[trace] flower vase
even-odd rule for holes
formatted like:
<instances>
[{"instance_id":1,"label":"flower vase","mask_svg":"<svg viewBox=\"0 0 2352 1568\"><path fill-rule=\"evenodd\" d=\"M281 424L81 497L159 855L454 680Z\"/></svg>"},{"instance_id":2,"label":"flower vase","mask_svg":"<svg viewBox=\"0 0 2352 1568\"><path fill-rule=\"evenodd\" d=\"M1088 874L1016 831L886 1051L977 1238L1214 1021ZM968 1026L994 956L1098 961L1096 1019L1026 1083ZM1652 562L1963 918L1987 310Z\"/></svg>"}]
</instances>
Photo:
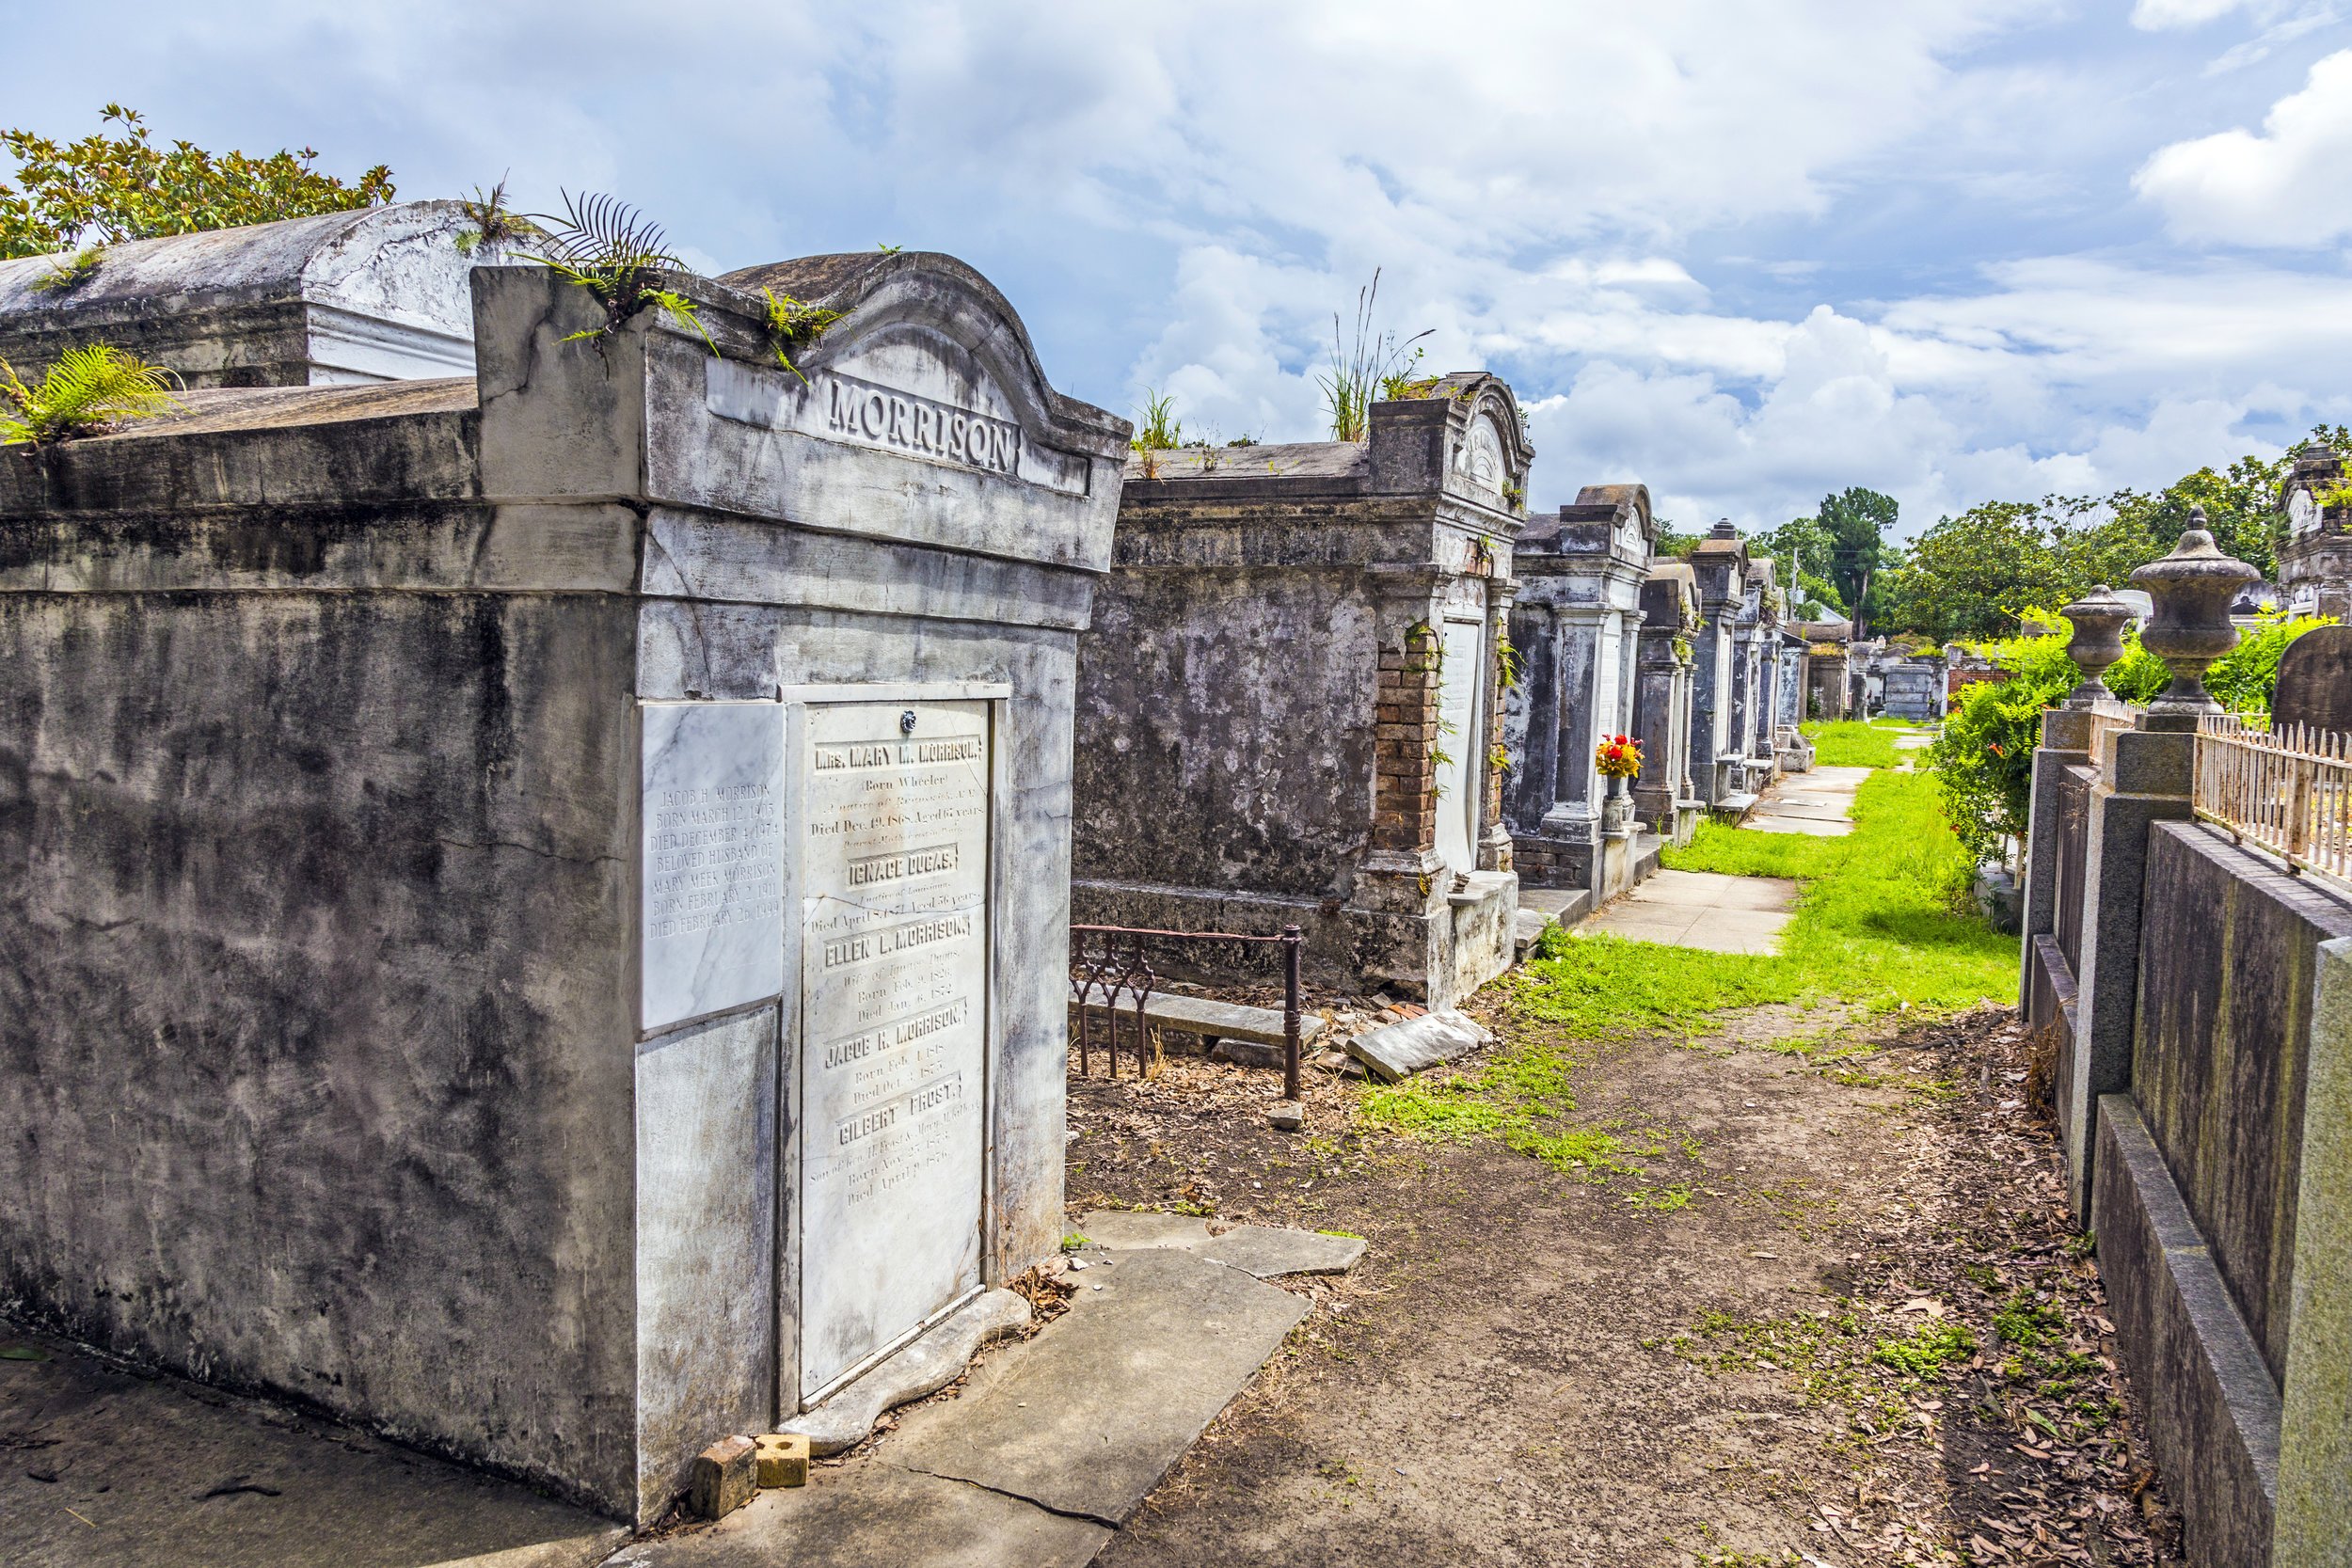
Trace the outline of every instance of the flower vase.
<instances>
[{"instance_id":1,"label":"flower vase","mask_svg":"<svg viewBox=\"0 0 2352 1568\"><path fill-rule=\"evenodd\" d=\"M1631 830L1633 804L1629 790L1629 776L1620 773L1608 774L1609 785L1603 803L1602 827L1605 833L1623 834Z\"/></svg>"}]
</instances>

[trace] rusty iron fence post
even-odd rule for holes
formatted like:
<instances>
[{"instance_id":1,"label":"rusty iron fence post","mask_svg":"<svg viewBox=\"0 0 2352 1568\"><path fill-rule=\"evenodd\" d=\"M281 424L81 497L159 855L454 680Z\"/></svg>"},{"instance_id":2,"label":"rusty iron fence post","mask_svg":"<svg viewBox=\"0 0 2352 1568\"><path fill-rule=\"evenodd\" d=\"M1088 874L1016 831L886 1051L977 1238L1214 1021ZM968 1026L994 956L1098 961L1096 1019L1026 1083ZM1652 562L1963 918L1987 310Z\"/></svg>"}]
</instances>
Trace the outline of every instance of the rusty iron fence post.
<instances>
[{"instance_id":1,"label":"rusty iron fence post","mask_svg":"<svg viewBox=\"0 0 2352 1568\"><path fill-rule=\"evenodd\" d=\"M1295 1101L1302 1098L1301 1070L1301 1009L1300 982L1302 934L1298 925L1287 925L1281 930L1284 979L1284 1099Z\"/></svg>"}]
</instances>

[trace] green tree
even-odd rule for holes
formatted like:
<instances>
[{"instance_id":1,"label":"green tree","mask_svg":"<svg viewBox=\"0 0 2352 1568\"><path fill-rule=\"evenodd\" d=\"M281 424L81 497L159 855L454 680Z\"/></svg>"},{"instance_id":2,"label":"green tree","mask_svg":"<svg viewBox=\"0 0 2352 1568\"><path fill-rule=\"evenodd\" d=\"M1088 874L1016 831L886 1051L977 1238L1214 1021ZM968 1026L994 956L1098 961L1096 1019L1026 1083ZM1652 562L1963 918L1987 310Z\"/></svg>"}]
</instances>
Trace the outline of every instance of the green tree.
<instances>
[{"instance_id":1,"label":"green tree","mask_svg":"<svg viewBox=\"0 0 2352 1568\"><path fill-rule=\"evenodd\" d=\"M16 160L15 184L0 183L0 258L57 253L89 245L298 217L389 202L396 193L389 169L378 165L349 185L312 167L318 153L308 148L256 157L237 150L215 155L183 140L158 149L139 113L109 103L101 119L121 129L62 144L18 128L0 133L0 142Z\"/></svg>"},{"instance_id":2,"label":"green tree","mask_svg":"<svg viewBox=\"0 0 2352 1568\"><path fill-rule=\"evenodd\" d=\"M1654 517L1657 533L1652 548L1652 558L1658 560L1685 558L1702 536L1684 532L1676 528L1668 518Z\"/></svg>"},{"instance_id":3,"label":"green tree","mask_svg":"<svg viewBox=\"0 0 2352 1568\"><path fill-rule=\"evenodd\" d=\"M1832 549L1827 574L1842 604L1853 612L1856 636L1866 635L1874 617L1868 592L1873 578L1890 562L1888 536L1898 525L1899 508L1895 499L1865 487L1853 486L1823 499L1818 516L1818 523L1828 534Z\"/></svg>"},{"instance_id":4,"label":"green tree","mask_svg":"<svg viewBox=\"0 0 2352 1568\"><path fill-rule=\"evenodd\" d=\"M1791 613L1804 619L1817 618L1817 612L1845 616L1849 607L1842 592L1827 575L1837 548L1833 533L1816 517L1804 517L1749 538L1750 556L1768 555L1776 562L1776 578L1788 588Z\"/></svg>"},{"instance_id":5,"label":"green tree","mask_svg":"<svg viewBox=\"0 0 2352 1568\"><path fill-rule=\"evenodd\" d=\"M2052 549L2049 504L1994 501L1944 518L1926 531L1879 585L1884 627L1922 635L1936 642L1997 637L2016 626L2026 610L2069 601L2063 560Z\"/></svg>"}]
</instances>

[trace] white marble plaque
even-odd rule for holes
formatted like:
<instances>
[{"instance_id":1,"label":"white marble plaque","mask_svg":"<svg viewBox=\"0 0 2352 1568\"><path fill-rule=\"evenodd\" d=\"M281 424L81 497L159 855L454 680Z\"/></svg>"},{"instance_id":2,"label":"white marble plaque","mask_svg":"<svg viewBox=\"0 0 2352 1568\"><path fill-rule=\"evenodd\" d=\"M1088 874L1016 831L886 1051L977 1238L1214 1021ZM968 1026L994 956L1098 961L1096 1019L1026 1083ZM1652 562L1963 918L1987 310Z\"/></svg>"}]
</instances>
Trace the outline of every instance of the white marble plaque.
<instances>
[{"instance_id":1,"label":"white marble plaque","mask_svg":"<svg viewBox=\"0 0 2352 1568\"><path fill-rule=\"evenodd\" d=\"M1441 726L1439 749L1444 758L1436 768L1438 827L1436 849L1449 869L1457 872L1476 870L1475 833L1479 807L1475 798L1483 749L1476 721L1483 673L1484 630L1482 622L1448 620L1443 623L1439 705Z\"/></svg>"},{"instance_id":2,"label":"white marble plaque","mask_svg":"<svg viewBox=\"0 0 2352 1568\"><path fill-rule=\"evenodd\" d=\"M693 1018L780 995L783 990L783 706L772 703L657 703L642 708L641 1029L649 1032Z\"/></svg>"},{"instance_id":3,"label":"white marble plaque","mask_svg":"<svg viewBox=\"0 0 2352 1568\"><path fill-rule=\"evenodd\" d=\"M984 1151L990 800L989 707L983 701L812 704L802 758L806 819L797 833L803 870L802 1078L802 1381L804 1397L816 1397L977 1288Z\"/></svg>"}]
</instances>

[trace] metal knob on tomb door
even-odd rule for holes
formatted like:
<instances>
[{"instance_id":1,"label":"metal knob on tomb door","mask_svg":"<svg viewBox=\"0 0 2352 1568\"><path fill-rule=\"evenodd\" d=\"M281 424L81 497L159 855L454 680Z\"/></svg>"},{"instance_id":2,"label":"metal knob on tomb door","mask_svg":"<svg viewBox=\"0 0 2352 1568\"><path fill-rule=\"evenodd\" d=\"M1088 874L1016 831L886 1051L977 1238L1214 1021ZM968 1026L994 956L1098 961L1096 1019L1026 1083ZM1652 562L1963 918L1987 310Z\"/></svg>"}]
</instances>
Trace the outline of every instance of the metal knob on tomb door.
<instances>
[{"instance_id":1,"label":"metal knob on tomb door","mask_svg":"<svg viewBox=\"0 0 2352 1568\"><path fill-rule=\"evenodd\" d=\"M2100 677L2123 656L2122 631L2136 613L2135 608L2102 583L2083 598L2067 605L2060 610L2074 631L2066 651L2084 679L2066 698L2068 707L2090 708L2106 693Z\"/></svg>"},{"instance_id":2,"label":"metal knob on tomb door","mask_svg":"<svg viewBox=\"0 0 2352 1568\"><path fill-rule=\"evenodd\" d=\"M2228 612L2242 587L2261 576L2253 566L2220 552L2207 529L2205 515L2200 508L2192 513L2192 525L2170 554L2134 571L2130 581L2151 594L2154 611L2141 632L2142 645L2164 661L2174 676L2169 688L2150 705L2151 727L2175 727L2160 722L2166 719L2193 721L2197 715L2220 710L2202 684L2206 668L2236 645L2239 637Z\"/></svg>"}]
</instances>

